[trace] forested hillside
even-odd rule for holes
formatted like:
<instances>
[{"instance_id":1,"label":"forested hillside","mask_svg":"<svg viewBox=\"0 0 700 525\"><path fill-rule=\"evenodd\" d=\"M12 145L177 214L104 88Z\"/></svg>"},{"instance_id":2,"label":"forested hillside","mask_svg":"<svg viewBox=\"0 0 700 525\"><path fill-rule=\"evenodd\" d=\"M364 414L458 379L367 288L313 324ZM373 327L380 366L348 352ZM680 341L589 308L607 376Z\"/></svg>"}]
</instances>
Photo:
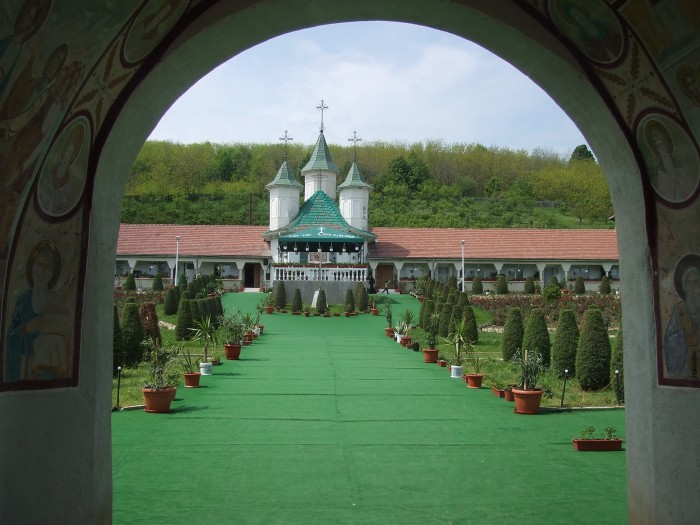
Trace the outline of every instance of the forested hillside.
<instances>
[{"instance_id":1,"label":"forested hillside","mask_svg":"<svg viewBox=\"0 0 700 525\"><path fill-rule=\"evenodd\" d=\"M373 142L357 148L357 162L365 180L375 187L370 195L369 218L370 226L462 227L611 228L612 224L606 220L613 213L605 179L601 169L585 146L578 146L569 159L545 150L522 151L471 144L445 144L436 140L415 144ZM275 176L285 156L285 147L275 144L182 144L150 140L145 143L135 162L127 184L121 220L128 223L245 224L268 224L268 193L265 187ZM352 163L354 152L352 146L328 145L333 159L341 171L338 182L343 181ZM300 171L310 157L313 146L289 145L287 152L289 165L302 183Z\"/></svg>"}]
</instances>

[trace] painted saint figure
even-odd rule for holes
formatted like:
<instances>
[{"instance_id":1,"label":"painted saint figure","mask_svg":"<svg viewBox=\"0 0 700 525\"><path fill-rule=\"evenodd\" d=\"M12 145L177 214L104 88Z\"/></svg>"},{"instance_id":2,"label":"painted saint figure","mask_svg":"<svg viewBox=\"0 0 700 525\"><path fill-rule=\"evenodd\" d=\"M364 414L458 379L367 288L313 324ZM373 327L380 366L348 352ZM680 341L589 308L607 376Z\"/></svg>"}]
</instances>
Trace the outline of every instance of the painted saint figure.
<instances>
[{"instance_id":1,"label":"painted saint figure","mask_svg":"<svg viewBox=\"0 0 700 525\"><path fill-rule=\"evenodd\" d=\"M677 292L682 300L673 306L671 317L664 336L664 354L665 368L670 378L678 378L695 379L700 378L700 256L692 254L685 257L679 261L674 274L674 281Z\"/></svg>"},{"instance_id":2,"label":"painted saint figure","mask_svg":"<svg viewBox=\"0 0 700 525\"><path fill-rule=\"evenodd\" d=\"M46 380L66 378L70 375L72 365L69 353L69 322L60 296L56 293L55 288L61 272L61 257L55 245L49 241L43 240L36 244L32 250L26 264L26 277L29 288L17 297L11 322L6 336L4 371L4 380L9 382L27 380Z\"/></svg>"},{"instance_id":3,"label":"painted saint figure","mask_svg":"<svg viewBox=\"0 0 700 525\"><path fill-rule=\"evenodd\" d=\"M682 202L691 196L697 184L697 175L690 176L680 161L674 154L674 143L667 129L658 120L649 120L644 127L644 135L648 149L653 153L654 159L653 166L649 166L652 185L661 198L673 202Z\"/></svg>"}]
</instances>

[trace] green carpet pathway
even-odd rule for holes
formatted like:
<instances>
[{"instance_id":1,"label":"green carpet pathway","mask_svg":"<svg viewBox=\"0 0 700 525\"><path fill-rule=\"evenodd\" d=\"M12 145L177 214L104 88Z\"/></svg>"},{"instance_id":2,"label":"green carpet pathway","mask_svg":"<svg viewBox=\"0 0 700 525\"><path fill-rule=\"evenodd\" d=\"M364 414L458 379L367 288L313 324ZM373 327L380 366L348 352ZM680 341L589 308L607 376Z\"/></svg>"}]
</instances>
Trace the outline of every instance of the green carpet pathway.
<instances>
[{"instance_id":1,"label":"green carpet pathway","mask_svg":"<svg viewBox=\"0 0 700 525\"><path fill-rule=\"evenodd\" d=\"M422 354L407 350L383 335L384 318L363 314L352 318L263 314L264 334L243 350L240 361L225 361L196 389L179 388L170 414L148 414L140 410L113 413L113 523L284 524L523 524L626 524L626 466L624 453L574 453L570 439L582 428L614 426L624 439L624 412L620 410L581 410L526 416L513 414L513 404L495 397L489 389L472 390L437 365L423 363ZM252 312L262 293L226 294L225 303ZM412 297L393 295L395 317L406 308L419 309L420 303Z\"/></svg>"}]
</instances>

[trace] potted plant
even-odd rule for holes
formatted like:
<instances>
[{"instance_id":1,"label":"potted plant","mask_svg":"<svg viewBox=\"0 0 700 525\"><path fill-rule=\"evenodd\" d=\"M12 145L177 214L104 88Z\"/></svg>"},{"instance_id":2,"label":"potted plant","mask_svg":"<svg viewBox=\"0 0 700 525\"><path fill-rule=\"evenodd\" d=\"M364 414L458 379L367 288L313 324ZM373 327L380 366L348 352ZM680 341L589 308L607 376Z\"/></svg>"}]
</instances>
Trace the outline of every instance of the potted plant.
<instances>
[{"instance_id":1,"label":"potted plant","mask_svg":"<svg viewBox=\"0 0 700 525\"><path fill-rule=\"evenodd\" d=\"M274 297L272 292L270 292L265 298L265 310L267 314L272 314L274 311Z\"/></svg>"},{"instance_id":2,"label":"potted plant","mask_svg":"<svg viewBox=\"0 0 700 525\"><path fill-rule=\"evenodd\" d=\"M467 340L467 325L463 317L454 325L448 337L444 339L447 344L454 348L454 352L449 361L452 378L462 378L462 369L467 357L471 350L471 346Z\"/></svg>"},{"instance_id":3,"label":"potted plant","mask_svg":"<svg viewBox=\"0 0 700 525\"><path fill-rule=\"evenodd\" d=\"M224 316L220 316L219 321L223 334L226 357L229 360L235 360L239 359L244 335L244 326L239 311L235 308L232 312Z\"/></svg>"},{"instance_id":4,"label":"potted plant","mask_svg":"<svg viewBox=\"0 0 700 525\"><path fill-rule=\"evenodd\" d=\"M251 312L246 312L241 315L241 320L243 327L243 346L249 346L252 342L255 334L256 322L255 316Z\"/></svg>"},{"instance_id":5,"label":"potted plant","mask_svg":"<svg viewBox=\"0 0 700 525\"><path fill-rule=\"evenodd\" d=\"M387 326L385 329L385 333L387 337L394 337L393 319L391 307L391 302L388 298L384 300L385 308L385 317L387 322Z\"/></svg>"},{"instance_id":6,"label":"potted plant","mask_svg":"<svg viewBox=\"0 0 700 525\"><path fill-rule=\"evenodd\" d=\"M142 388L145 404L145 411L152 413L169 413L171 403L174 398L180 372L172 365L179 352L179 347L171 347L165 348L156 344L149 338L142 343L146 350L146 361L148 365L148 374Z\"/></svg>"},{"instance_id":7,"label":"potted plant","mask_svg":"<svg viewBox=\"0 0 700 525\"><path fill-rule=\"evenodd\" d=\"M304 304L303 309L305 318L306 317L310 317L311 313L311 308L310 304L306 303L308 304Z\"/></svg>"},{"instance_id":8,"label":"potted plant","mask_svg":"<svg viewBox=\"0 0 700 525\"><path fill-rule=\"evenodd\" d=\"M182 366L185 378L185 388L199 388L201 375L197 361L188 348L185 354L181 354L181 366Z\"/></svg>"},{"instance_id":9,"label":"potted plant","mask_svg":"<svg viewBox=\"0 0 700 525\"><path fill-rule=\"evenodd\" d=\"M526 349L524 352L517 351L513 358L513 362L515 369L519 372L520 378L516 388L512 389L515 405L515 412L521 414L538 414L542 396L546 390L537 386L539 374L544 370L542 356L535 352L528 353Z\"/></svg>"},{"instance_id":10,"label":"potted plant","mask_svg":"<svg viewBox=\"0 0 700 525\"><path fill-rule=\"evenodd\" d=\"M576 451L621 451L622 439L616 438L616 431L614 427L606 427L602 435L596 439L595 434L595 427L590 426L581 430L579 437L573 439L573 446Z\"/></svg>"},{"instance_id":11,"label":"potted plant","mask_svg":"<svg viewBox=\"0 0 700 525\"><path fill-rule=\"evenodd\" d=\"M263 305L262 301L257 304L256 309L256 320L257 334L262 335L264 331L264 326L261 322L262 317L262 313L264 309L264 305Z\"/></svg>"},{"instance_id":12,"label":"potted plant","mask_svg":"<svg viewBox=\"0 0 700 525\"><path fill-rule=\"evenodd\" d=\"M207 315L200 320L195 320L195 328L189 328L193 332L192 341L200 341L204 347L204 357L202 362L200 362L200 371L202 375L211 375L212 364L208 359L208 346L217 344L217 329L210 316Z\"/></svg>"},{"instance_id":13,"label":"potted plant","mask_svg":"<svg viewBox=\"0 0 700 525\"><path fill-rule=\"evenodd\" d=\"M438 340L439 314L431 314L426 322L426 336L425 343L427 347L423 349L424 361L426 363L437 363L439 351L437 348Z\"/></svg>"},{"instance_id":14,"label":"potted plant","mask_svg":"<svg viewBox=\"0 0 700 525\"><path fill-rule=\"evenodd\" d=\"M221 365L221 352L217 349L212 349L211 357L209 359L213 366L217 366Z\"/></svg>"},{"instance_id":15,"label":"potted plant","mask_svg":"<svg viewBox=\"0 0 700 525\"><path fill-rule=\"evenodd\" d=\"M403 326L403 330L401 331L402 337L400 341L403 347L407 347L410 345L411 339L410 333L414 326L415 318L413 310L407 309L400 315L400 319Z\"/></svg>"},{"instance_id":16,"label":"potted plant","mask_svg":"<svg viewBox=\"0 0 700 525\"><path fill-rule=\"evenodd\" d=\"M473 345L469 344L469 348L467 361L471 363L473 372L465 374L465 378L469 388L481 388L484 376L481 372L482 358L473 351Z\"/></svg>"},{"instance_id":17,"label":"potted plant","mask_svg":"<svg viewBox=\"0 0 700 525\"><path fill-rule=\"evenodd\" d=\"M379 312L379 310L376 306L376 303L372 299L369 303L371 316L372 315L374 316L378 316Z\"/></svg>"}]
</instances>

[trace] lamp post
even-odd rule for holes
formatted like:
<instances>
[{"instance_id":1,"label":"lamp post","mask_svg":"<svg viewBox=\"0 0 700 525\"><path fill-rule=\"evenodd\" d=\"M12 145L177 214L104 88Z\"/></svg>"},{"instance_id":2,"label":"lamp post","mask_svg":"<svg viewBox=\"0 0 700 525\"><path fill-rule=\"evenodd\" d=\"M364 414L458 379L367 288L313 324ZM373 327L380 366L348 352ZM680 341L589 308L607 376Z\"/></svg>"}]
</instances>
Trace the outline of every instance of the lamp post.
<instances>
[{"instance_id":1,"label":"lamp post","mask_svg":"<svg viewBox=\"0 0 700 525\"><path fill-rule=\"evenodd\" d=\"M174 286L178 285L178 270L179 248L179 243L180 237L178 234L176 237L176 252L175 267Z\"/></svg>"},{"instance_id":2,"label":"lamp post","mask_svg":"<svg viewBox=\"0 0 700 525\"><path fill-rule=\"evenodd\" d=\"M465 241L461 239L461 292L464 292L465 281L464 262L464 247Z\"/></svg>"},{"instance_id":3,"label":"lamp post","mask_svg":"<svg viewBox=\"0 0 700 525\"><path fill-rule=\"evenodd\" d=\"M322 264L321 253L322 253L320 244L319 242L318 253L319 266L318 275L318 290L322 289L320 283L321 279Z\"/></svg>"}]
</instances>

